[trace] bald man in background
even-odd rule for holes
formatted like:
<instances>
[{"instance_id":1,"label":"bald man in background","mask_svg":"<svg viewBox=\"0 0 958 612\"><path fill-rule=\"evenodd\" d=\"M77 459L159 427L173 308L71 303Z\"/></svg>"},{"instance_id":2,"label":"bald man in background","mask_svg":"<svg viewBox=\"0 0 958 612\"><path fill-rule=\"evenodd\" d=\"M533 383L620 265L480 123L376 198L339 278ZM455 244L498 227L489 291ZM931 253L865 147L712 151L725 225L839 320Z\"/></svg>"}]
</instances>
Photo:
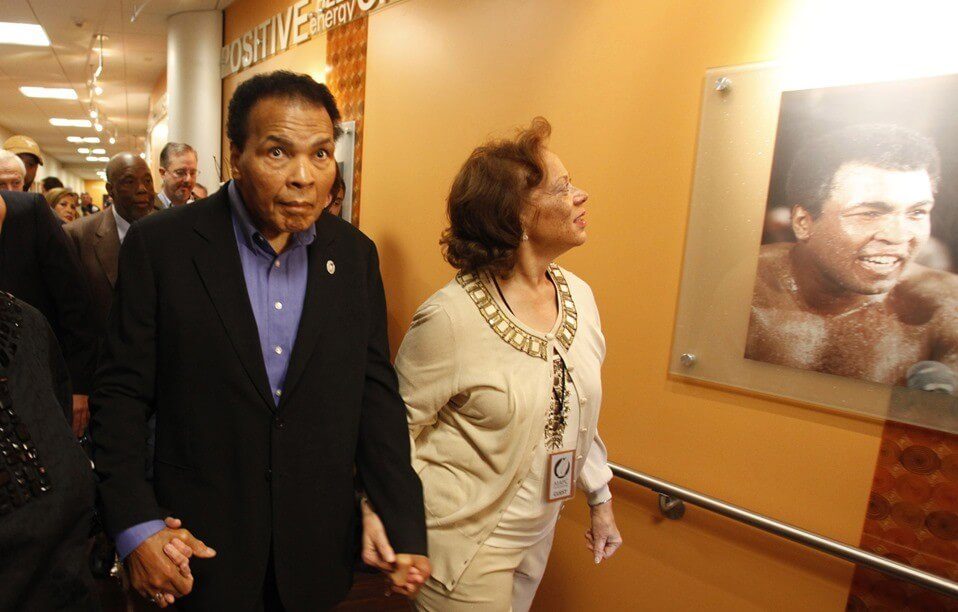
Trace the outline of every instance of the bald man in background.
<instances>
[{"instance_id":1,"label":"bald man in background","mask_svg":"<svg viewBox=\"0 0 958 612\"><path fill-rule=\"evenodd\" d=\"M96 326L99 334L104 333L117 277L118 260L120 247L131 224L154 211L154 190L151 171L145 161L132 153L125 152L115 155L108 164L106 189L114 201L114 207L80 218L63 227L74 246L93 296Z\"/></svg>"}]
</instances>

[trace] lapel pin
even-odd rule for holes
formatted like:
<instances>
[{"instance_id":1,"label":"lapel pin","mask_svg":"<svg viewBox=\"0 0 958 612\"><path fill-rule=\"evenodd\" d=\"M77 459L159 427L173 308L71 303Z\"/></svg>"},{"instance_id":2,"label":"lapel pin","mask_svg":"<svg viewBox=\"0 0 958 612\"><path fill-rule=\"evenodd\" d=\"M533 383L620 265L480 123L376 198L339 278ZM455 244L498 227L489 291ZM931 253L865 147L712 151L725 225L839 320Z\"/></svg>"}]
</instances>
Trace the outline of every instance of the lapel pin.
<instances>
[{"instance_id":1,"label":"lapel pin","mask_svg":"<svg viewBox=\"0 0 958 612\"><path fill-rule=\"evenodd\" d=\"M326 267L327 271L330 275L334 274L336 269L335 264L332 260L328 260L326 263Z\"/></svg>"}]
</instances>

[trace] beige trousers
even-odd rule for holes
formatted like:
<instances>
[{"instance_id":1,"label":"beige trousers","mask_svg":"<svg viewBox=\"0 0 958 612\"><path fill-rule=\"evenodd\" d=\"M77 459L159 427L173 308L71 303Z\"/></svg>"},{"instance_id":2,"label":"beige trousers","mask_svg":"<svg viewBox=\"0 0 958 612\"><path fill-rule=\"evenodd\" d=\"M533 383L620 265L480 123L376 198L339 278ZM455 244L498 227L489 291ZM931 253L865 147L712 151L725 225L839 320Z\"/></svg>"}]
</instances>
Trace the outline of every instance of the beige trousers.
<instances>
[{"instance_id":1,"label":"beige trousers","mask_svg":"<svg viewBox=\"0 0 958 612\"><path fill-rule=\"evenodd\" d=\"M431 578L423 586L414 604L417 612L528 612L546 567L555 532L555 528L533 546L525 548L500 548L484 545L479 550L452 591Z\"/></svg>"}]
</instances>

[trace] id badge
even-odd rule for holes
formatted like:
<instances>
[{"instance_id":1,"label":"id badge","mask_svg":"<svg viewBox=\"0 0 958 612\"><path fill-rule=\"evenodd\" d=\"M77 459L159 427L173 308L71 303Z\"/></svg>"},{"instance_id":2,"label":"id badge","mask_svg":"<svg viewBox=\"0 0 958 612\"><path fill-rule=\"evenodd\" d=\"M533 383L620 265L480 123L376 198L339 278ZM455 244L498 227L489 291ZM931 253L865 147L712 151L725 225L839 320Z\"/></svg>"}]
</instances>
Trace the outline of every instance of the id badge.
<instances>
[{"instance_id":1,"label":"id badge","mask_svg":"<svg viewBox=\"0 0 958 612\"><path fill-rule=\"evenodd\" d=\"M548 458L548 472L549 476L547 494L547 500L549 503L573 498L575 490L574 485L575 461L574 450L551 453Z\"/></svg>"}]
</instances>

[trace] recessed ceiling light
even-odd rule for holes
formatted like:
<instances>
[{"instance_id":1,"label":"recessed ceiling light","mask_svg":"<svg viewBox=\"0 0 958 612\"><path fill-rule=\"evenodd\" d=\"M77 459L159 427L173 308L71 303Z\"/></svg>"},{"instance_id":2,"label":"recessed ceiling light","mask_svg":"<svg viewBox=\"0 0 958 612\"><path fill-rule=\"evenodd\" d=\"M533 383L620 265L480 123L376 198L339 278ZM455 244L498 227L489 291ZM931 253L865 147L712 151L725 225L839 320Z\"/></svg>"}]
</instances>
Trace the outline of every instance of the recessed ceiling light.
<instances>
[{"instance_id":1,"label":"recessed ceiling light","mask_svg":"<svg viewBox=\"0 0 958 612\"><path fill-rule=\"evenodd\" d=\"M97 85L94 87L94 91L95 95L99 95L98 96L103 94L103 90L101 86Z\"/></svg>"},{"instance_id":2,"label":"recessed ceiling light","mask_svg":"<svg viewBox=\"0 0 958 612\"><path fill-rule=\"evenodd\" d=\"M31 86L21 86L19 89L23 95L32 98L44 98L70 100L78 100L77 92L71 88L55 88Z\"/></svg>"},{"instance_id":3,"label":"recessed ceiling light","mask_svg":"<svg viewBox=\"0 0 958 612\"><path fill-rule=\"evenodd\" d=\"M66 141L73 143L89 143L96 144L100 143L100 139L97 137L89 137L69 136Z\"/></svg>"},{"instance_id":4,"label":"recessed ceiling light","mask_svg":"<svg viewBox=\"0 0 958 612\"><path fill-rule=\"evenodd\" d=\"M99 157L97 156L87 156L86 159L86 161L91 162L97 162L99 161Z\"/></svg>"},{"instance_id":5,"label":"recessed ceiling light","mask_svg":"<svg viewBox=\"0 0 958 612\"><path fill-rule=\"evenodd\" d=\"M40 25L36 24L5 22L0 22L0 44L6 44L36 46L50 46L50 41L44 30Z\"/></svg>"},{"instance_id":6,"label":"recessed ceiling light","mask_svg":"<svg viewBox=\"0 0 958 612\"><path fill-rule=\"evenodd\" d=\"M109 144L114 145L116 142L116 138L112 136L109 139Z\"/></svg>"},{"instance_id":7,"label":"recessed ceiling light","mask_svg":"<svg viewBox=\"0 0 958 612\"><path fill-rule=\"evenodd\" d=\"M91 109L89 113L91 119L97 119L98 115L98 111L95 109Z\"/></svg>"},{"instance_id":8,"label":"recessed ceiling light","mask_svg":"<svg viewBox=\"0 0 958 612\"><path fill-rule=\"evenodd\" d=\"M98 159L103 162L108 162L110 161L110 157L106 156L102 156L98 158Z\"/></svg>"},{"instance_id":9,"label":"recessed ceiling light","mask_svg":"<svg viewBox=\"0 0 958 612\"><path fill-rule=\"evenodd\" d=\"M104 155L106 152L106 150L102 148L95 148L90 151L92 154L99 155Z\"/></svg>"},{"instance_id":10,"label":"recessed ceiling light","mask_svg":"<svg viewBox=\"0 0 958 612\"><path fill-rule=\"evenodd\" d=\"M85 147L82 147L77 149L78 153L86 155L91 153L90 149Z\"/></svg>"},{"instance_id":11,"label":"recessed ceiling light","mask_svg":"<svg viewBox=\"0 0 958 612\"><path fill-rule=\"evenodd\" d=\"M91 127L91 122L86 119L75 119L55 118L51 118L49 121L51 125L62 127L82 127L87 128Z\"/></svg>"},{"instance_id":12,"label":"recessed ceiling light","mask_svg":"<svg viewBox=\"0 0 958 612\"><path fill-rule=\"evenodd\" d=\"M103 126L98 122L94 124L94 127L97 132L102 132L103 128Z\"/></svg>"},{"instance_id":13,"label":"recessed ceiling light","mask_svg":"<svg viewBox=\"0 0 958 612\"><path fill-rule=\"evenodd\" d=\"M146 157L145 153L144 152L142 152L138 154L141 159L145 159Z\"/></svg>"}]
</instances>

